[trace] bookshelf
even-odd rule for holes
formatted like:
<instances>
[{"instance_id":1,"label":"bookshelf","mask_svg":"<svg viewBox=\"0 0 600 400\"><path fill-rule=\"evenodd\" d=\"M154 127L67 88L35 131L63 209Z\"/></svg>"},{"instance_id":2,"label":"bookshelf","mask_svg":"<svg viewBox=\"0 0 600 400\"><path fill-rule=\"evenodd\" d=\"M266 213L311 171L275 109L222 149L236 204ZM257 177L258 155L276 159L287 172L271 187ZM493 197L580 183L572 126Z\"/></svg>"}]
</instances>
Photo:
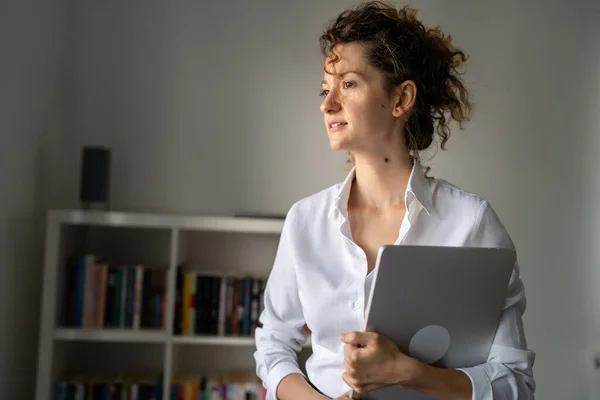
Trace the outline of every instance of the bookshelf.
<instances>
[{"instance_id":1,"label":"bookshelf","mask_svg":"<svg viewBox=\"0 0 600 400\"><path fill-rule=\"evenodd\" d=\"M248 325L236 324L237 318L224 311L231 308L230 291L243 290L244 286L234 284L249 277L254 284L254 298L261 297L259 282L266 280L271 269L283 224L282 219L223 216L196 216L102 211L52 210L47 213L41 316L36 387L36 400L56 399L57 383L80 375L97 377L99 383L103 376L153 376L157 384L153 398L171 399L172 384L193 377L221 376L245 373L249 376L254 375L255 365L253 355L255 348L250 319L253 311L245 315ZM199 277L212 276L223 277L213 283L223 295L219 297L218 320L212 319L213 324L219 324L218 333L204 334L204 320L197 319L185 334L180 334L182 302L182 281L186 273L195 284L184 290L208 288ZM87 288L96 287L96 300L86 303L81 285ZM298 356L302 367L310 353L310 339ZM100 265L96 275L77 276L92 265ZM160 282L156 285L135 287L136 279L146 282ZM124 298L140 303L138 310L132 305L128 310ZM196 309L199 314L207 315L206 310ZM96 304L93 314L89 304ZM234 282L231 289L226 282ZM194 313L187 320L194 321Z\"/></svg>"}]
</instances>

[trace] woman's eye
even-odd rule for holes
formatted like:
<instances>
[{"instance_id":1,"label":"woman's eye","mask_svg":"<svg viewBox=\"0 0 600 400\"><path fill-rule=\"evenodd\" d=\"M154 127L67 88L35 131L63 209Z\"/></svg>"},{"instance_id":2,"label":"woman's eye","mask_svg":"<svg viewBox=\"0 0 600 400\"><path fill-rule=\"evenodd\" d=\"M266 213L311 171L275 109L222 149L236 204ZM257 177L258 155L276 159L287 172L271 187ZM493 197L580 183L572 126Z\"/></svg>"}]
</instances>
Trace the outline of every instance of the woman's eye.
<instances>
[{"instance_id":1,"label":"woman's eye","mask_svg":"<svg viewBox=\"0 0 600 400\"><path fill-rule=\"evenodd\" d=\"M319 94L319 95L323 97L327 96L327 95L329 92L329 90L321 90Z\"/></svg>"},{"instance_id":2,"label":"woman's eye","mask_svg":"<svg viewBox=\"0 0 600 400\"><path fill-rule=\"evenodd\" d=\"M353 82L343 82L343 88L346 89L347 89L353 86Z\"/></svg>"}]
</instances>

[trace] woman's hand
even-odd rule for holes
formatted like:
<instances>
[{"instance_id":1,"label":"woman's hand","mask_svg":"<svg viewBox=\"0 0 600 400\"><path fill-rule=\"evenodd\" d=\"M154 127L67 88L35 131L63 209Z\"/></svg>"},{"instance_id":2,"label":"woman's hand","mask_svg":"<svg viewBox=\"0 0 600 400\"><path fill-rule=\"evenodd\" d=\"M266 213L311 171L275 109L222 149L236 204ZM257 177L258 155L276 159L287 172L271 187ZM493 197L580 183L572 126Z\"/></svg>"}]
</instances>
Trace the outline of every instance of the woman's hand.
<instances>
[{"instance_id":1,"label":"woman's hand","mask_svg":"<svg viewBox=\"0 0 600 400\"><path fill-rule=\"evenodd\" d=\"M417 360L403 354L391 340L386 337L375 332L350 332L342 335L342 340L345 344L344 353L344 360L345 372L341 378L356 392L360 395L379 388L389 386L407 387L420 371L421 363Z\"/></svg>"},{"instance_id":2,"label":"woman's hand","mask_svg":"<svg viewBox=\"0 0 600 400\"><path fill-rule=\"evenodd\" d=\"M350 391L347 392L335 398L334 400L349 400L350 398Z\"/></svg>"}]
</instances>

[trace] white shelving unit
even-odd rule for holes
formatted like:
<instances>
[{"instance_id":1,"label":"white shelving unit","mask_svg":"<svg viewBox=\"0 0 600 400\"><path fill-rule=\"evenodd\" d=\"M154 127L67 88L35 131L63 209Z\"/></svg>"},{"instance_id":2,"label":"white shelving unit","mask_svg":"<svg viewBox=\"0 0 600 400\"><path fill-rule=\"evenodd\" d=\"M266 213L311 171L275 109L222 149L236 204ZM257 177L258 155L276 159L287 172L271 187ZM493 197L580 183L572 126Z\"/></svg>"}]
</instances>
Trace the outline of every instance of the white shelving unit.
<instances>
[{"instance_id":1,"label":"white shelving unit","mask_svg":"<svg viewBox=\"0 0 600 400\"><path fill-rule=\"evenodd\" d=\"M104 342L145 343L165 343L167 339L167 335L163 330L151 331L147 330L113 329L91 329L69 328L56 328L53 335L54 341L74 341L91 342L89 341Z\"/></svg>"},{"instance_id":2,"label":"white shelving unit","mask_svg":"<svg viewBox=\"0 0 600 400\"><path fill-rule=\"evenodd\" d=\"M53 400L54 383L64 370L80 370L86 373L107 373L131 370L163 373L163 400L167 400L172 377L178 374L205 374L224 371L254 371L254 338L246 336L173 335L176 269L185 260L193 270L226 274L248 274L267 278L272 265L284 221L274 219L150 214L119 212L52 210L47 215L44 269L36 390L36 400ZM64 304L66 258L71 254L83 251L89 247L124 263L163 265L167 269L165 323L165 329L90 329L61 326L61 314ZM310 352L310 341L299 356L302 366Z\"/></svg>"}]
</instances>

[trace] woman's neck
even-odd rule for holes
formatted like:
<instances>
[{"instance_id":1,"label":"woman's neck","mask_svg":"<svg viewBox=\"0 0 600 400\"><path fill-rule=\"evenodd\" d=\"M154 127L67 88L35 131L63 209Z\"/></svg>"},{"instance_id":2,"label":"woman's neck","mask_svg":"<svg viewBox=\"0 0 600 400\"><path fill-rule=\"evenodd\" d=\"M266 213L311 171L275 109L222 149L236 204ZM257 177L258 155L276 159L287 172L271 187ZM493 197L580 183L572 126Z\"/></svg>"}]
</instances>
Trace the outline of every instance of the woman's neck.
<instances>
[{"instance_id":1,"label":"woman's neck","mask_svg":"<svg viewBox=\"0 0 600 400\"><path fill-rule=\"evenodd\" d=\"M364 156L355 154L355 179L352 185L349 201L349 206L355 208L363 208L380 211L405 209L405 193L413 166L413 159L406 153L395 157L373 156Z\"/></svg>"}]
</instances>

